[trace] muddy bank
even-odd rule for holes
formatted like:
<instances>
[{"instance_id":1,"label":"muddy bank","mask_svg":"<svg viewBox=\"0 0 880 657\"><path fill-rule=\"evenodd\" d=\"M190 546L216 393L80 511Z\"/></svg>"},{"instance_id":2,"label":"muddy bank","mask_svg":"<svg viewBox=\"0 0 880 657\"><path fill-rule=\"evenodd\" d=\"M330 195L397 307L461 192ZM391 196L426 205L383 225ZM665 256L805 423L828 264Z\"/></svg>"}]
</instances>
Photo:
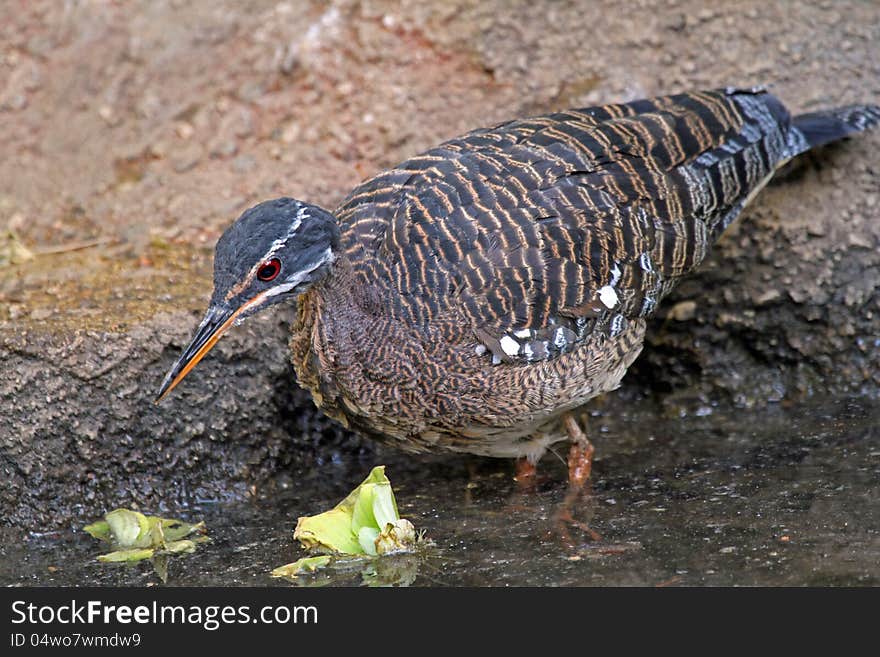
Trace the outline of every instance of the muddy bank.
<instances>
[{"instance_id":1,"label":"muddy bank","mask_svg":"<svg viewBox=\"0 0 880 657\"><path fill-rule=\"evenodd\" d=\"M532 113L700 87L766 83L796 111L880 99L880 7L865 2L773 3L639 2L624 10L619 3L449 2L427 6L382 2L253 2L245 3L132 2L123 7L32 2L0 25L0 229L11 228L34 253L96 239L99 247L45 255L0 269L0 469L8 484L0 488L1 522L36 529L116 506L177 507L199 500L260 495L288 485L293 467L318 467L340 454L372 454L373 448L328 423L296 387L287 360L284 312L253 320L228 336L166 405L153 407L155 388L192 330L210 292L210 252L220 231L245 207L269 196L293 195L331 207L359 180L424 148L476 126ZM693 279L683 284L653 323L648 346L606 412L641 396L673 413L696 411L714 402L753 406L827 393L876 395L880 389L880 160L880 135L874 134L820 152L764 192Z\"/></svg>"}]
</instances>

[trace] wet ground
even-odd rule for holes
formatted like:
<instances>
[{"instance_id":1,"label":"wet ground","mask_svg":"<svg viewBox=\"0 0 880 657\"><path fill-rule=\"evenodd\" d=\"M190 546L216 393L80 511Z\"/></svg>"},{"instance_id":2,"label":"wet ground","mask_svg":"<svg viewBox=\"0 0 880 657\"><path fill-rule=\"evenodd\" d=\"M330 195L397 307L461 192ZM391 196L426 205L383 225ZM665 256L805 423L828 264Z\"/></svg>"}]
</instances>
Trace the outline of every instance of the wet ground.
<instances>
[{"instance_id":1,"label":"wet ground","mask_svg":"<svg viewBox=\"0 0 880 657\"><path fill-rule=\"evenodd\" d=\"M510 462L464 458L422 459L385 451L380 455L397 492L401 512L436 543L422 554L346 564L300 579L303 585L397 584L430 586L459 585L880 585L880 404L863 399L822 400L755 411L703 407L689 417L665 417L647 402L637 402L629 415L611 420L597 410L590 421L598 452L592 489L577 505L577 518L602 535L599 541L572 527L570 545L561 539L554 517L567 492L563 464L550 454L541 464L544 477L533 493L518 492ZM183 515L189 520L205 520L213 540L193 554L171 561L168 585L291 585L268 577L269 570L303 555L291 537L297 516L328 509L353 488L375 463L352 459L326 463L292 477L286 493L248 504L201 504ZM101 547L77 526L68 531L26 536L7 529L0 542L0 585L150 585L160 583L148 562L130 566L105 566L94 561Z\"/></svg>"}]
</instances>

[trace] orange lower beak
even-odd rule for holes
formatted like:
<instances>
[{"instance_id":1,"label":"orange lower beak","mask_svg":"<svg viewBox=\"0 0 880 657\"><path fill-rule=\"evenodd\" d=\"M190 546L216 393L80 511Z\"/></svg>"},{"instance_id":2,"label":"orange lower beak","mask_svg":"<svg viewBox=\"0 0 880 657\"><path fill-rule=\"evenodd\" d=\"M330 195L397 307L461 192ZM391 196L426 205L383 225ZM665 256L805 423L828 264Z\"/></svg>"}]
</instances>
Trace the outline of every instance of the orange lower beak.
<instances>
[{"instance_id":1,"label":"orange lower beak","mask_svg":"<svg viewBox=\"0 0 880 657\"><path fill-rule=\"evenodd\" d=\"M165 378L154 403L158 404L168 395L214 346L217 342L243 312L260 304L266 295L261 293L232 312L221 308L210 308L192 339Z\"/></svg>"}]
</instances>

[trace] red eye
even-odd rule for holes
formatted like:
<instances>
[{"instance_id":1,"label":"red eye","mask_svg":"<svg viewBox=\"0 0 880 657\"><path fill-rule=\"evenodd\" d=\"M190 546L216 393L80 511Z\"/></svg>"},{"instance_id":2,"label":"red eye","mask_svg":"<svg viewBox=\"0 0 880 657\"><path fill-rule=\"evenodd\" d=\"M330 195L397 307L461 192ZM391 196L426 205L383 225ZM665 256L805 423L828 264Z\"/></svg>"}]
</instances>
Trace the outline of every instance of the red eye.
<instances>
[{"instance_id":1,"label":"red eye","mask_svg":"<svg viewBox=\"0 0 880 657\"><path fill-rule=\"evenodd\" d=\"M268 282L276 278L281 269L281 262L276 258L274 258L261 265L257 272L257 276L259 280Z\"/></svg>"}]
</instances>

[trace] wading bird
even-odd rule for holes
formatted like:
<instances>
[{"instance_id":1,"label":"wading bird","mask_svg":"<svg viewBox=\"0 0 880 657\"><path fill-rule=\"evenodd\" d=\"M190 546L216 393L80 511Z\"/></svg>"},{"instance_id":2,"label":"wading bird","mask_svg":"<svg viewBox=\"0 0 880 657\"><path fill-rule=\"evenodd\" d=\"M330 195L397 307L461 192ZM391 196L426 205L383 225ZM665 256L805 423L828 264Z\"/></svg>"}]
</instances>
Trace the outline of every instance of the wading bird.
<instances>
[{"instance_id":1,"label":"wading bird","mask_svg":"<svg viewBox=\"0 0 880 657\"><path fill-rule=\"evenodd\" d=\"M571 412L596 395L615 389L642 349L647 319L678 281L700 264L715 241L783 163L802 152L868 128L880 121L880 107L857 105L791 117L779 100L762 89L728 88L567 111L503 123L452 139L359 185L333 213L293 198L272 199L246 210L216 244L213 295L205 318L160 388L159 399L170 393L232 325L279 302L295 301L299 308L290 343L299 384L309 389L320 409L346 426L413 452L441 450L520 459L520 476L534 475L534 464L555 441L570 440L569 479L579 485L589 477L593 448Z\"/></svg>"}]
</instances>

